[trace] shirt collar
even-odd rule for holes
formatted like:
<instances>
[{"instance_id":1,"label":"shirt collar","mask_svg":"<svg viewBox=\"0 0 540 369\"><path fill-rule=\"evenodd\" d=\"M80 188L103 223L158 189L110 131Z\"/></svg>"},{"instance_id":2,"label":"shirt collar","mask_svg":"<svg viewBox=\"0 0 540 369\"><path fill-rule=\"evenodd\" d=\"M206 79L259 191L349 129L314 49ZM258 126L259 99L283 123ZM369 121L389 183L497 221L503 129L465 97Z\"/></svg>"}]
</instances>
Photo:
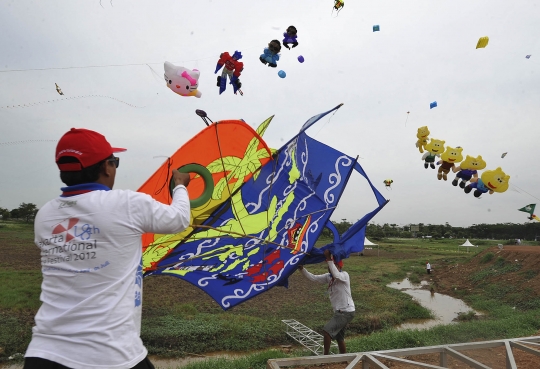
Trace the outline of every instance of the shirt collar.
<instances>
[{"instance_id":1,"label":"shirt collar","mask_svg":"<svg viewBox=\"0 0 540 369\"><path fill-rule=\"evenodd\" d=\"M104 191L108 191L111 189L103 184L95 183L85 183L71 186L63 187L61 189L62 193L59 197L69 197L86 193L99 190Z\"/></svg>"}]
</instances>

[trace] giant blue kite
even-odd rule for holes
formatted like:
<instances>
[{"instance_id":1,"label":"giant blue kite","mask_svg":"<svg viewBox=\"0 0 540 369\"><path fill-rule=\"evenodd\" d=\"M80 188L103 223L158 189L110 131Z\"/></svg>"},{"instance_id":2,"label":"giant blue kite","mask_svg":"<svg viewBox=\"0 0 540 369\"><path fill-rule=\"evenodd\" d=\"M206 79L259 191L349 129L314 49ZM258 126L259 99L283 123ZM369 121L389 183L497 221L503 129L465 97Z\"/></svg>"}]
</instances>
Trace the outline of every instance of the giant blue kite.
<instances>
[{"instance_id":1,"label":"giant blue kite","mask_svg":"<svg viewBox=\"0 0 540 369\"><path fill-rule=\"evenodd\" d=\"M255 130L242 120L229 120L212 123L184 145L160 167L139 190L165 203L170 203L170 168L191 172L192 180L188 187L192 210L191 226L184 232L174 235L144 235L143 240L143 270L145 276L165 275L178 277L206 291L225 311L276 286L287 286L288 277L302 264L318 263L324 260L323 251L329 249L337 261L346 258L352 253L362 251L366 225L388 202L373 185L356 159L309 137L305 131L323 117L340 108L341 104L334 108L311 118L301 127L300 132L278 150L269 149L262 137L272 118L267 119ZM353 172L359 173L369 183L378 204L374 210L365 215L340 236L330 219ZM325 227L333 231L334 238L332 243L316 248L315 243Z\"/></svg>"}]
</instances>

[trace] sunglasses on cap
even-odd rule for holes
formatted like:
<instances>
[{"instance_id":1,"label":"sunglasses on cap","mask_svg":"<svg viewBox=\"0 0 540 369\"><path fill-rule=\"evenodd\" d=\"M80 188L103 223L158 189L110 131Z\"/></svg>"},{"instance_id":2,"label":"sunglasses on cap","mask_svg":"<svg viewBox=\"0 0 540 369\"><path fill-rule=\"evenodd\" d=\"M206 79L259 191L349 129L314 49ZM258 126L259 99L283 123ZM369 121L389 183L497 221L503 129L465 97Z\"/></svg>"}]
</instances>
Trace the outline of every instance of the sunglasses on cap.
<instances>
[{"instance_id":1,"label":"sunglasses on cap","mask_svg":"<svg viewBox=\"0 0 540 369\"><path fill-rule=\"evenodd\" d=\"M119 164L120 158L118 157L113 156L112 158L106 160L109 162L113 162L116 168L120 167L119 166Z\"/></svg>"}]
</instances>

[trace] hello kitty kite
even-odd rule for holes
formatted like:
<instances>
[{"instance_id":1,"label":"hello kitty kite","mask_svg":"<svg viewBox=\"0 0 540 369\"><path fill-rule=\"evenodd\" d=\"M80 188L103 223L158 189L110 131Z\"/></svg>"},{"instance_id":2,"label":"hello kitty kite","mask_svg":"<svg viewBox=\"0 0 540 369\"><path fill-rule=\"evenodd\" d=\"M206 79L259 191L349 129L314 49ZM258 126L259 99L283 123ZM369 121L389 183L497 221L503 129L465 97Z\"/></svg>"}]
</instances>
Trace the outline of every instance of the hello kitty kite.
<instances>
[{"instance_id":1,"label":"hello kitty kite","mask_svg":"<svg viewBox=\"0 0 540 369\"><path fill-rule=\"evenodd\" d=\"M180 66L176 66L169 62L164 62L164 69L165 72L164 77L168 87L174 92L182 96L194 96L200 99L201 95L201 92L197 90L198 84L198 80L200 73L197 69L191 70Z\"/></svg>"}]
</instances>

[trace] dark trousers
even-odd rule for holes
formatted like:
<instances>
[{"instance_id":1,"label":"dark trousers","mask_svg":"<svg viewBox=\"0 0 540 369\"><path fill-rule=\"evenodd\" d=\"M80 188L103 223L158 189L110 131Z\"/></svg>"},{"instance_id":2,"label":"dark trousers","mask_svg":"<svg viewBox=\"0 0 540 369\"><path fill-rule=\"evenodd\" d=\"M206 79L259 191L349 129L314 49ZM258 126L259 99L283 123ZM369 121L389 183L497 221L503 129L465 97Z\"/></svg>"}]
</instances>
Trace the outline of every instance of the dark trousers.
<instances>
[{"instance_id":1,"label":"dark trousers","mask_svg":"<svg viewBox=\"0 0 540 369\"><path fill-rule=\"evenodd\" d=\"M40 358L34 357L26 357L25 360L23 369L70 369L70 368L52 361ZM147 356L143 361L140 362L135 366L131 369L155 369L154 365L150 361Z\"/></svg>"}]
</instances>

